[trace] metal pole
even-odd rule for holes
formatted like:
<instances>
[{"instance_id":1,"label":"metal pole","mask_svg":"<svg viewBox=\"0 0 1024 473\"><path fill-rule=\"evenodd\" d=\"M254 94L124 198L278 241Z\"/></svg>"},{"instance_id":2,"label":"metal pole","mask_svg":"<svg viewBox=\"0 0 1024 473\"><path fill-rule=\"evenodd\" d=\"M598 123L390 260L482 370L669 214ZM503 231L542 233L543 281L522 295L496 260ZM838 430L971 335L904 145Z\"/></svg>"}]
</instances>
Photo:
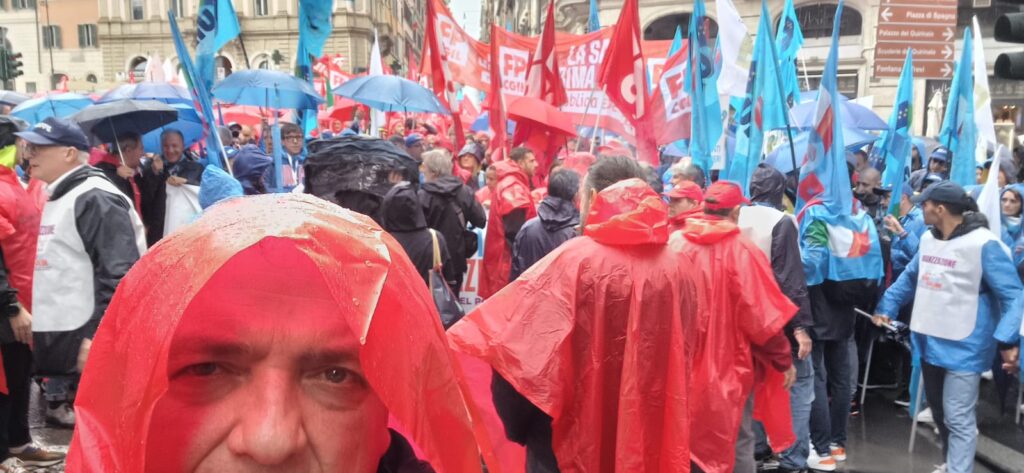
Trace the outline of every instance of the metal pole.
<instances>
[{"instance_id":1,"label":"metal pole","mask_svg":"<svg viewBox=\"0 0 1024 473\"><path fill-rule=\"evenodd\" d=\"M52 29L51 30L51 44L49 50L50 71L50 75L51 91L55 85L54 82L53 84L55 71L54 67L53 48L56 46L53 44L54 40ZM49 14L49 1L47 0L45 1L46 9L46 17L47 27L50 28L51 26Z\"/></svg>"},{"instance_id":2,"label":"metal pole","mask_svg":"<svg viewBox=\"0 0 1024 473\"><path fill-rule=\"evenodd\" d=\"M245 45L243 37L241 32L239 32L238 39L241 48L246 65L246 69L252 69Z\"/></svg>"}]
</instances>

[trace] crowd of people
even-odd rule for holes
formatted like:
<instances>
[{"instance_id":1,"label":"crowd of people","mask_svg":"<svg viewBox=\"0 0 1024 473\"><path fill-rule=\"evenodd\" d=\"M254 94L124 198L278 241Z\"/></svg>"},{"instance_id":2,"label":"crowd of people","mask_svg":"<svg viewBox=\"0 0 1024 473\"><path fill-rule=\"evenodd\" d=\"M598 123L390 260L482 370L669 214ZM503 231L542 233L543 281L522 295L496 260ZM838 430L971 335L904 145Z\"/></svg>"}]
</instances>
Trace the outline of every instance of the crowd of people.
<instances>
[{"instance_id":1,"label":"crowd of people","mask_svg":"<svg viewBox=\"0 0 1024 473\"><path fill-rule=\"evenodd\" d=\"M574 141L554 157L519 146L498 160L486 133L468 134L459 150L427 124L399 119L381 141L417 163L419 176L394 168L378 215L365 216L304 193L309 144L297 124L280 125L280 173L275 172L271 127L221 126L228 167L207 165L173 128L161 134L161 153L145 154L140 135L128 133L100 148L72 121L51 117L25 130L0 121L0 173L0 296L10 323L0 325L6 393L0 395L0 471L58 464L65 456L34 445L27 423L30 384L41 380L48 422L75 428L67 471L215 471L273 469L359 472L481 471L559 471L833 472L847 457L847 420L857 413L858 378L867 358L862 347L886 327L909 327L912 349L899 358L900 397L911 398L910 382L920 369L926 401L944 447L939 472L972 472L977 437L975 411L983 372L1016 372L1023 320L1021 193L1010 159L997 168L1003 209L1000 234L992 233L969 190L948 181L950 150L938 146L899 189L886 189L864 154L849 165L858 211L870 215L864 235L847 238L813 207L794 216L795 178L761 163L746 190L684 160L665 156L660 168L638 163L628 146L612 141L582 153ZM457 298L480 247L479 305L444 332L432 296L434 272ZM840 278L851 245L878 243L877 278ZM184 217L171 201L186 187L197 188L199 208ZM358 130L347 128L319 140L357 139Z\"/></svg>"}]
</instances>

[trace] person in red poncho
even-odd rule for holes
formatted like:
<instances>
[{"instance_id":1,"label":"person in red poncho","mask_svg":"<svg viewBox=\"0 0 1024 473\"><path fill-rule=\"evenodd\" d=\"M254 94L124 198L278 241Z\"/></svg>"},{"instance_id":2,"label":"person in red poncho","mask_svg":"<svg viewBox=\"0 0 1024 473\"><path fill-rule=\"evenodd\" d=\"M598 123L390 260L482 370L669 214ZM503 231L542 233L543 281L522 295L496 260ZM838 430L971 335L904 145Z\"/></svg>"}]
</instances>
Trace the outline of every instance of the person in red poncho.
<instances>
[{"instance_id":1,"label":"person in red poncho","mask_svg":"<svg viewBox=\"0 0 1024 473\"><path fill-rule=\"evenodd\" d=\"M736 223L741 205L747 202L737 183L718 181L709 187L704 197L705 216L688 218L682 231L672 235L670 246L677 251L684 266L700 273L696 342L693 363L690 415L693 460L699 470L709 473L755 472L753 416L762 421L773 446L781 451L793 442L790 422L788 389L795 378L788 341L782 329L798 309L779 289L766 256L751 242L741 235ZM759 388L755 401L755 382Z\"/></svg>"},{"instance_id":2,"label":"person in red poncho","mask_svg":"<svg viewBox=\"0 0 1024 473\"><path fill-rule=\"evenodd\" d=\"M527 446L527 472L688 472L690 468L689 376L691 331L696 287L692 274L679 264L679 258L668 248L667 206L642 179L642 168L632 158L606 158L591 167L581 195L583 235L561 245L451 328L448 337L454 349L493 367L492 401L503 422L507 438Z\"/></svg>"},{"instance_id":3,"label":"person in red poncho","mask_svg":"<svg viewBox=\"0 0 1024 473\"><path fill-rule=\"evenodd\" d=\"M669 200L669 228L671 233L681 230L685 225L687 219L695 216L699 216L703 215L703 193L698 185L690 181L682 181L670 191L664 194Z\"/></svg>"},{"instance_id":4,"label":"person in red poncho","mask_svg":"<svg viewBox=\"0 0 1024 473\"><path fill-rule=\"evenodd\" d=\"M492 165L496 173L497 182L491 198L492 202L489 211L483 259L479 281L479 297L487 298L496 293L509 283L512 263L512 249L516 235L526 221L536 216L536 208L531 196L529 181L537 167L537 163L534 153L528 149L520 147L511 151L509 160L500 161Z\"/></svg>"},{"instance_id":5,"label":"person in red poncho","mask_svg":"<svg viewBox=\"0 0 1024 473\"><path fill-rule=\"evenodd\" d=\"M125 277L98 332L83 375L76 406L78 420L68 456L67 470L82 473L214 471L317 471L337 473L386 473L481 472L481 457L496 466L491 449L475 442L470 417L431 296L397 242L369 218L305 194L278 194L227 200L209 208L201 219L157 244Z\"/></svg>"}]
</instances>

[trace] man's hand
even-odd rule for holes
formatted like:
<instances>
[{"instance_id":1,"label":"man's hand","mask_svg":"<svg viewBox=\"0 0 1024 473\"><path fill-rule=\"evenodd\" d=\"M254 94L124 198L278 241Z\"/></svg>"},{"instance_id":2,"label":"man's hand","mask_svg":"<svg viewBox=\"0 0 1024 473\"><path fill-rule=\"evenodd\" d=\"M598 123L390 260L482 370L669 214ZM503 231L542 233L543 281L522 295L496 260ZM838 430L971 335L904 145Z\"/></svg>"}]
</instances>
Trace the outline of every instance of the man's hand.
<instances>
[{"instance_id":1,"label":"man's hand","mask_svg":"<svg viewBox=\"0 0 1024 473\"><path fill-rule=\"evenodd\" d=\"M883 222L885 227L892 233L896 235L900 235L904 233L904 229L897 219L891 215L886 215Z\"/></svg>"},{"instance_id":2,"label":"man's hand","mask_svg":"<svg viewBox=\"0 0 1024 473\"><path fill-rule=\"evenodd\" d=\"M135 173L135 169L122 165L117 168L117 174L121 177L125 179L130 179Z\"/></svg>"},{"instance_id":3,"label":"man's hand","mask_svg":"<svg viewBox=\"0 0 1024 473\"><path fill-rule=\"evenodd\" d=\"M77 362L77 368L80 374L84 371L84 367L86 363L92 343L91 339L85 338L87 339L83 339L78 353Z\"/></svg>"},{"instance_id":4,"label":"man's hand","mask_svg":"<svg viewBox=\"0 0 1024 473\"><path fill-rule=\"evenodd\" d=\"M791 365L784 374L784 389L789 390L795 383L797 374L795 366Z\"/></svg>"},{"instance_id":5,"label":"man's hand","mask_svg":"<svg viewBox=\"0 0 1024 473\"><path fill-rule=\"evenodd\" d=\"M22 343L30 345L32 344L33 337L32 332L32 315L23 307L21 307L18 315L14 317L8 318L16 341Z\"/></svg>"},{"instance_id":6,"label":"man's hand","mask_svg":"<svg viewBox=\"0 0 1024 473\"><path fill-rule=\"evenodd\" d=\"M187 179L177 176L170 176L167 180L167 184L177 187L181 186L187 183Z\"/></svg>"},{"instance_id":7,"label":"man's hand","mask_svg":"<svg viewBox=\"0 0 1024 473\"><path fill-rule=\"evenodd\" d=\"M1008 350L1000 351L1003 359L1002 369L1008 373L1012 374L1019 370L1019 347L1014 347Z\"/></svg>"},{"instance_id":8,"label":"man's hand","mask_svg":"<svg viewBox=\"0 0 1024 473\"><path fill-rule=\"evenodd\" d=\"M154 156L152 159L152 168L155 174L159 174L163 172L164 166L164 162L160 156Z\"/></svg>"},{"instance_id":9,"label":"man's hand","mask_svg":"<svg viewBox=\"0 0 1024 473\"><path fill-rule=\"evenodd\" d=\"M802 360L807 358L811 354L813 346L811 339L804 329L799 328L794 331L794 337L798 343L798 358Z\"/></svg>"},{"instance_id":10,"label":"man's hand","mask_svg":"<svg viewBox=\"0 0 1024 473\"><path fill-rule=\"evenodd\" d=\"M889 316L881 314L875 314L872 318L873 323L878 327L882 327L891 323L891 319Z\"/></svg>"}]
</instances>

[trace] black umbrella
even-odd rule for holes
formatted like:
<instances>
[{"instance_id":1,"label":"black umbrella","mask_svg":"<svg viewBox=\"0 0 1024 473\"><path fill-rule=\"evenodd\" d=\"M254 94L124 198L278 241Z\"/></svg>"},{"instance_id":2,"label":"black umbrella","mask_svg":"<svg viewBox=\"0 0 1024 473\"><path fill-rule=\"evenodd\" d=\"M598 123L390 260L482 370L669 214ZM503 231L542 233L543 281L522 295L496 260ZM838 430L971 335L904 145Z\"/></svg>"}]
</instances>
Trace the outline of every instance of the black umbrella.
<instances>
[{"instance_id":1,"label":"black umbrella","mask_svg":"<svg viewBox=\"0 0 1024 473\"><path fill-rule=\"evenodd\" d=\"M0 105L15 106L31 98L26 95L17 92L4 90L0 90Z\"/></svg>"},{"instance_id":2,"label":"black umbrella","mask_svg":"<svg viewBox=\"0 0 1024 473\"><path fill-rule=\"evenodd\" d=\"M178 117L178 111L171 106L163 103L151 100L130 100L126 99L108 103L89 106L71 117L76 122L80 125L85 132L92 135L101 143L107 143L116 142L117 135L129 132L134 132L141 135L176 121Z\"/></svg>"},{"instance_id":3,"label":"black umbrella","mask_svg":"<svg viewBox=\"0 0 1024 473\"><path fill-rule=\"evenodd\" d=\"M12 128L19 132L24 131L29 128L29 124L25 121L19 118L13 116L7 115L0 115L0 127L7 128Z\"/></svg>"}]
</instances>

